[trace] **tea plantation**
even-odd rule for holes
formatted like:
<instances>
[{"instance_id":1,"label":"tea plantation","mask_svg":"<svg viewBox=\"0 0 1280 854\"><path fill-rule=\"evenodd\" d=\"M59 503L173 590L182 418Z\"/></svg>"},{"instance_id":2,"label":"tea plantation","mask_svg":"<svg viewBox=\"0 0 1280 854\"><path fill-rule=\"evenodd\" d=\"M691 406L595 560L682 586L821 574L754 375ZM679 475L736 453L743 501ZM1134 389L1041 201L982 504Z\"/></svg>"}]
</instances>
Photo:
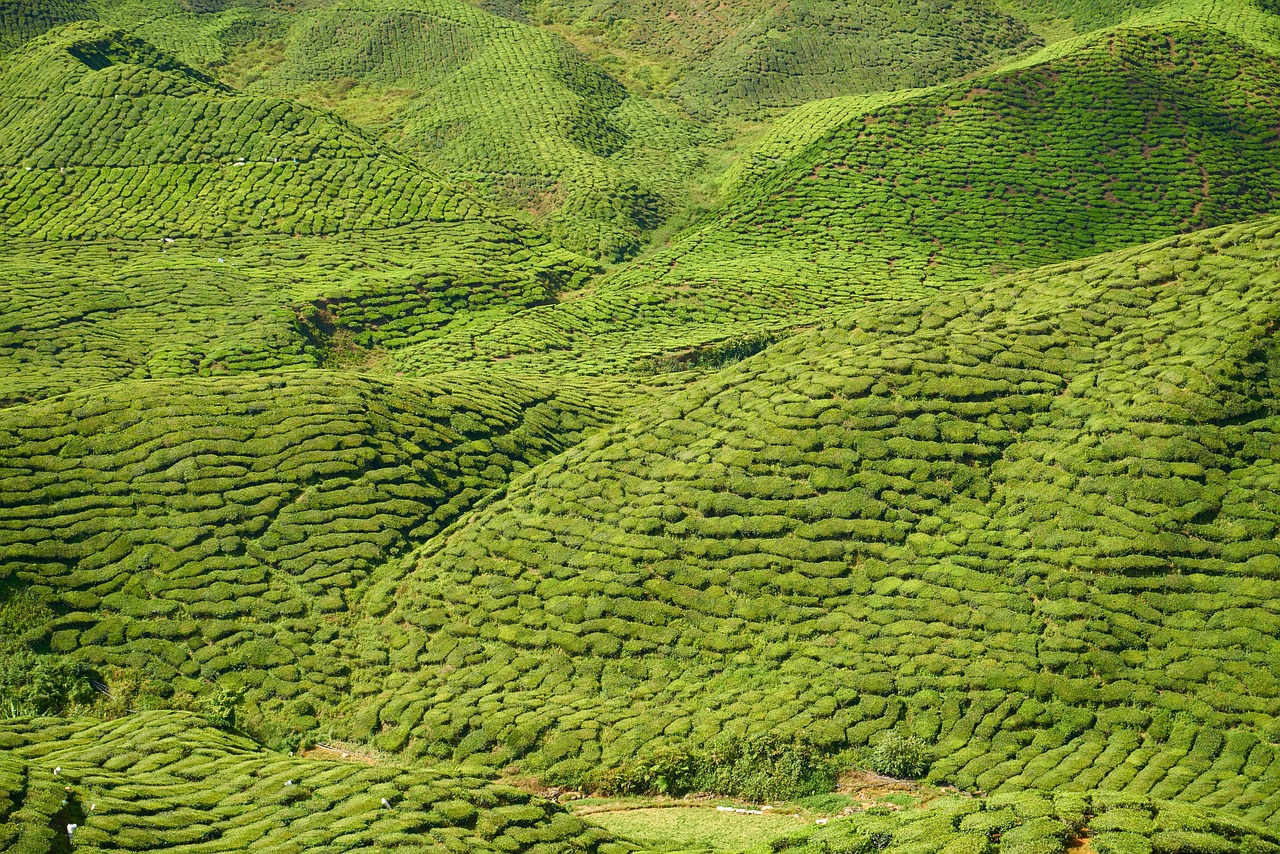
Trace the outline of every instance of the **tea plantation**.
<instances>
[{"instance_id":1,"label":"tea plantation","mask_svg":"<svg viewBox=\"0 0 1280 854\"><path fill-rule=\"evenodd\" d=\"M0 852L428 851L778 854L1280 854L1280 7L1269 0L822 0L652 3L647 0L0 0Z\"/></svg>"},{"instance_id":2,"label":"tea plantation","mask_svg":"<svg viewBox=\"0 0 1280 854\"><path fill-rule=\"evenodd\" d=\"M246 739L213 729L193 714L151 712L99 724L39 718L0 724L0 844L12 852L113 851L291 852L296 851L337 852L381 848L463 852L556 852L568 850L620 854L634 849L518 789L496 785L462 771L420 770L399 766L311 760L273 753Z\"/></svg>"},{"instance_id":3,"label":"tea plantation","mask_svg":"<svg viewBox=\"0 0 1280 854\"><path fill-rule=\"evenodd\" d=\"M723 732L800 736L834 751L865 746L880 732L901 725L937 745L931 778L987 790L1100 788L1236 808L1259 821L1275 816L1280 702L1276 616L1280 554L1270 469L1276 441L1276 318L1280 316L1280 219L1207 232L927 299L867 305L831 325L788 339L556 457L424 549L416 565L372 585L365 606L388 614L364 643L396 650L382 670L394 683L351 721L389 749L523 761L555 778L582 779L653 744L699 744Z\"/></svg>"}]
</instances>

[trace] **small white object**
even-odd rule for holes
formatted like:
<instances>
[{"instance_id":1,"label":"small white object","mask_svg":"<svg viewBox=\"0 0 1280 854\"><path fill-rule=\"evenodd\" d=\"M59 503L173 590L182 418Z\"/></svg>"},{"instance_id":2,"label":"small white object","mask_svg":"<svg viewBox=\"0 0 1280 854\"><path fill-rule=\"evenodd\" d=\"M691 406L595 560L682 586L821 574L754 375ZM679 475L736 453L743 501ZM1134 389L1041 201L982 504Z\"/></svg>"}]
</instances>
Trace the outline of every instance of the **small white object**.
<instances>
[{"instance_id":1,"label":"small white object","mask_svg":"<svg viewBox=\"0 0 1280 854\"><path fill-rule=\"evenodd\" d=\"M91 805L90 810L91 812L95 810L96 810L96 803Z\"/></svg>"},{"instance_id":2,"label":"small white object","mask_svg":"<svg viewBox=\"0 0 1280 854\"><path fill-rule=\"evenodd\" d=\"M74 833L78 826L77 824L73 823L69 823L67 826L67 833L70 838Z\"/></svg>"},{"instance_id":3,"label":"small white object","mask_svg":"<svg viewBox=\"0 0 1280 854\"><path fill-rule=\"evenodd\" d=\"M294 782L290 779L288 780L287 780L285 785L288 786L292 786Z\"/></svg>"},{"instance_id":4,"label":"small white object","mask_svg":"<svg viewBox=\"0 0 1280 854\"><path fill-rule=\"evenodd\" d=\"M820 826L826 825L829 819L823 818L818 818L815 823Z\"/></svg>"},{"instance_id":5,"label":"small white object","mask_svg":"<svg viewBox=\"0 0 1280 854\"><path fill-rule=\"evenodd\" d=\"M390 810L391 806L388 800L384 796L381 800L382 805Z\"/></svg>"},{"instance_id":6,"label":"small white object","mask_svg":"<svg viewBox=\"0 0 1280 854\"><path fill-rule=\"evenodd\" d=\"M220 258L216 259L218 260L218 263L224 263L224 259L220 257Z\"/></svg>"},{"instance_id":7,"label":"small white object","mask_svg":"<svg viewBox=\"0 0 1280 854\"><path fill-rule=\"evenodd\" d=\"M58 766L53 769L53 773L55 776L59 775L61 770L60 766Z\"/></svg>"}]
</instances>

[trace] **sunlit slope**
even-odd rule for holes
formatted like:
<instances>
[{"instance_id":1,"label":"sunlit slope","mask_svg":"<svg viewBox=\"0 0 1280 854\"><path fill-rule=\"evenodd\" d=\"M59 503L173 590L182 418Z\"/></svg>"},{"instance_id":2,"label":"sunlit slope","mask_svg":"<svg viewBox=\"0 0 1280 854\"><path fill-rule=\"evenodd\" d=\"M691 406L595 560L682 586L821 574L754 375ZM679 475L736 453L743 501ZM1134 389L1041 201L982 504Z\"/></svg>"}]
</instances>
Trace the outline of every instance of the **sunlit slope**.
<instances>
[{"instance_id":1,"label":"sunlit slope","mask_svg":"<svg viewBox=\"0 0 1280 854\"><path fill-rule=\"evenodd\" d=\"M44 854L72 850L246 852L422 850L457 852L624 852L631 849L546 801L470 774L289 756L264 749L248 739L210 728L199 716L176 712L144 712L106 723L45 718L9 720L0 725L0 842L6 850ZM76 825L69 839L65 827Z\"/></svg>"},{"instance_id":2,"label":"sunlit slope","mask_svg":"<svg viewBox=\"0 0 1280 854\"><path fill-rule=\"evenodd\" d=\"M285 61L257 85L304 93L307 84L330 88L334 80L411 89L413 97L393 114L390 139L446 173L471 182L493 198L534 215L553 236L575 249L612 260L634 253L650 230L663 222L684 200L684 182L697 162L695 128L635 96L559 38L534 28L499 18L454 0L416 0L412 3L366 0L337 4L294 19L285 44ZM360 91L351 105L358 110Z\"/></svg>"},{"instance_id":3,"label":"sunlit slope","mask_svg":"<svg viewBox=\"0 0 1280 854\"><path fill-rule=\"evenodd\" d=\"M813 0L784 4L753 1L729 4L691 0L670 4L631 0L592 3L581 0L541 0L525 5L531 20L563 25L597 50L621 54L620 65L639 81L659 91L666 89L687 109L700 116L757 115L774 108L794 106L816 98L934 84L983 67L997 59L1041 43L1026 26L988 2L951 3L910 0L865 4L846 4Z\"/></svg>"},{"instance_id":4,"label":"sunlit slope","mask_svg":"<svg viewBox=\"0 0 1280 854\"><path fill-rule=\"evenodd\" d=\"M378 382L339 372L308 371L271 376L118 383L0 412L0 500L5 508L0 529L0 577L7 588L29 588L54 609L53 621L27 640L97 665L103 678L122 667L171 690L203 693L208 681L232 673L276 711L262 727L277 734L314 727L313 707L345 697L360 666L335 639L364 582L385 563L432 536L513 477L574 443L609 415L600 396L540 384L457 376L426 382ZM295 699L305 703L284 714L280 707Z\"/></svg>"},{"instance_id":5,"label":"sunlit slope","mask_svg":"<svg viewBox=\"0 0 1280 854\"><path fill-rule=\"evenodd\" d=\"M268 4L232 3L191 11L175 0L149 0L145 3L98 2L102 18L154 40L187 60L255 93L280 95L331 108L378 134L456 182L466 182L489 200L520 210L544 232L578 251L611 260L634 253L651 230L687 205L687 179L702 155L695 148L703 133L674 114L631 93L557 36L454 0L328 0L294 10Z\"/></svg>"},{"instance_id":6,"label":"sunlit slope","mask_svg":"<svg viewBox=\"0 0 1280 854\"><path fill-rule=\"evenodd\" d=\"M439 339L396 355L398 364L413 372L480 359L528 369L580 372L634 370L653 360L775 329L805 325L868 300L905 298L1059 260L1086 256L1194 229L1241 220L1277 209L1280 174L1275 148L1280 71L1277 60L1208 25L1171 24L1156 28L1120 29L1096 35L1060 56L956 85L900 95L815 102L796 111L731 173L730 199L722 210L660 249L552 306L471 317Z\"/></svg>"},{"instance_id":7,"label":"sunlit slope","mask_svg":"<svg viewBox=\"0 0 1280 854\"><path fill-rule=\"evenodd\" d=\"M763 181L744 187L722 216L634 271L636 281L647 275L700 288L724 281L746 284L753 292L808 290L814 299L845 300L869 289L983 278L995 273L1100 252L1182 231L1239 220L1274 209L1280 181L1274 154L1275 93L1280 90L1280 69L1274 56L1253 51L1225 33L1205 26L1172 24L1164 28L1111 30L1063 57L871 109L830 130Z\"/></svg>"},{"instance_id":8,"label":"sunlit slope","mask_svg":"<svg viewBox=\"0 0 1280 854\"><path fill-rule=\"evenodd\" d=\"M363 361L376 349L431 336L460 312L497 304L536 305L586 277L587 263L506 218L330 113L275 98L240 95L121 30L84 22L51 32L11 55L0 67L0 250L4 259L0 303L0 403L36 398L97 382Z\"/></svg>"},{"instance_id":9,"label":"sunlit slope","mask_svg":"<svg viewBox=\"0 0 1280 854\"><path fill-rule=\"evenodd\" d=\"M708 739L722 730L795 733L837 750L901 724L938 743L931 778L984 789L1099 787L1236 809L1264 821L1278 811L1280 539L1272 460L1279 432L1276 331L1280 318L1280 222L1271 219L1193 235L925 299L866 306L838 324L793 337L547 462L427 547L405 578L376 584L365 607L391 609L367 650L395 649L386 667L366 671L401 683L355 720L396 747L517 756L554 778L584 775L656 743ZM422 634L402 647L406 624Z\"/></svg>"},{"instance_id":10,"label":"sunlit slope","mask_svg":"<svg viewBox=\"0 0 1280 854\"><path fill-rule=\"evenodd\" d=\"M350 233L427 222L452 223L481 217L482 208L444 182L330 114L277 99L240 95L123 31L82 22L49 33L8 58L0 72L0 228L10 237L67 238L158 238Z\"/></svg>"}]
</instances>

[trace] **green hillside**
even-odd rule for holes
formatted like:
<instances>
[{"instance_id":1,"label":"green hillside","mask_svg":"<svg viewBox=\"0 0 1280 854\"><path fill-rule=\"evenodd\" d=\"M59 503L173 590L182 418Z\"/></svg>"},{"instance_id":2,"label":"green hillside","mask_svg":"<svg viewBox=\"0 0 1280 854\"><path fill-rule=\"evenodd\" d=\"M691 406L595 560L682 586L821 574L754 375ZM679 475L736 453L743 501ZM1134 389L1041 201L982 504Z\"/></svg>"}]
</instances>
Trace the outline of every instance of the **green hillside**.
<instances>
[{"instance_id":1,"label":"green hillside","mask_svg":"<svg viewBox=\"0 0 1280 854\"><path fill-rule=\"evenodd\" d=\"M1279 312L1277 220L1217 230L928 299L866 306L835 325L789 339L553 459L426 549L412 570L374 585L367 602L374 613L392 605L375 650L414 625L424 635L414 659L391 666L422 687L401 685L378 700L418 751L439 742L472 752L503 746L554 777L584 775L655 743L702 742L722 731L800 735L835 750L863 745L880 732L902 724L938 744L932 778L984 789L1098 787L1237 808L1261 821L1273 816L1280 691L1276 667L1277 525L1270 468L1277 430L1274 337ZM502 705L478 721L473 710L497 695Z\"/></svg>"},{"instance_id":2,"label":"green hillside","mask_svg":"<svg viewBox=\"0 0 1280 854\"><path fill-rule=\"evenodd\" d=\"M1280 179L1275 151L1280 68L1276 58L1206 24L1172 23L1096 35L1036 62L922 92L816 101L783 119L726 173L726 205L663 247L553 305L469 316L438 338L395 354L394 363L412 372L501 359L500 365L526 370L586 373L633 371L697 360L706 349L738 351L867 301L915 296L1069 258L1077 258L1277 210Z\"/></svg>"},{"instance_id":3,"label":"green hillside","mask_svg":"<svg viewBox=\"0 0 1280 854\"><path fill-rule=\"evenodd\" d=\"M730 5L702 0L665 4L635 0L588 2L581 0L540 0L524 4L530 19L559 25L594 52L600 52L652 88L667 89L689 111L699 116L752 115L818 98L928 85L963 75L1000 58L1041 43L1028 27L990 2L949 3L928 1L846 4L817 0L780 4L755 1Z\"/></svg>"},{"instance_id":4,"label":"green hillside","mask_svg":"<svg viewBox=\"0 0 1280 854\"><path fill-rule=\"evenodd\" d=\"M0 412L0 452L5 520L0 526L0 577L10 590L31 593L54 609L51 621L31 628L54 653L74 653L106 677L111 668L125 668L161 687L160 695L203 693L203 682L233 672L258 695L295 703L263 727L279 736L316 727L313 705L334 701L350 690L356 662L341 664L349 640L337 630L373 571L417 543L427 540L512 478L575 442L586 428L602 423L601 403L569 389L461 376L427 382L382 383L336 372L309 371L258 378L122 382Z\"/></svg>"},{"instance_id":5,"label":"green hillside","mask_svg":"<svg viewBox=\"0 0 1280 854\"><path fill-rule=\"evenodd\" d=\"M213 729L193 714L143 713L122 720L93 725L49 719L4 722L0 727L0 843L9 851L38 854L69 851L357 851L372 848L412 848L456 852L555 852L568 850L617 854L632 850L542 800L510 787L497 786L464 771L418 770L399 766L288 757L268 751L246 739ZM63 828L76 825L70 837Z\"/></svg>"},{"instance_id":6,"label":"green hillside","mask_svg":"<svg viewBox=\"0 0 1280 854\"><path fill-rule=\"evenodd\" d=\"M145 3L98 0L98 12L104 21L134 29L139 35L231 84L256 93L281 95L328 108L385 137L420 162L466 184L492 202L512 208L569 248L611 261L633 254L652 230L689 204L688 177L702 157L696 147L705 131L629 91L556 36L453 0L328 0L295 10L269 3L184 4L178 0L149 0Z\"/></svg>"},{"instance_id":7,"label":"green hillside","mask_svg":"<svg viewBox=\"0 0 1280 854\"><path fill-rule=\"evenodd\" d=\"M0 850L27 854L401 851L642 854L1280 854L1280 72L1280 7L1263 0L948 0L651 3L646 0L0 0Z\"/></svg>"},{"instance_id":8,"label":"green hillside","mask_svg":"<svg viewBox=\"0 0 1280 854\"><path fill-rule=\"evenodd\" d=\"M355 363L376 357L375 349L432 336L458 312L498 304L537 305L581 281L589 266L332 114L277 98L241 95L121 30L84 22L53 31L11 55L0 69L0 251L5 262L0 277L0 402L40 398L97 382Z\"/></svg>"}]
</instances>

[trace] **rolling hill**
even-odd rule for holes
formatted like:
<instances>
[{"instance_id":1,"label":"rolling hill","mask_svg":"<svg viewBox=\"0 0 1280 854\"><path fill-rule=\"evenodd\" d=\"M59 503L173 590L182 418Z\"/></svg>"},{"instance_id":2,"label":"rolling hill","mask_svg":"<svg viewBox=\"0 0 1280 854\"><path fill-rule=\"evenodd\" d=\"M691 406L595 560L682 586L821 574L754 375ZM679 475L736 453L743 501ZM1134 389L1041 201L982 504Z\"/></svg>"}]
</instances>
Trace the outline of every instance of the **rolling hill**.
<instances>
[{"instance_id":1,"label":"rolling hill","mask_svg":"<svg viewBox=\"0 0 1280 854\"><path fill-rule=\"evenodd\" d=\"M392 359L403 370L422 371L477 362L521 370L605 373L698 361L706 348L746 349L868 301L911 297L1008 273L1276 211L1279 186L1274 133L1280 70L1276 57L1208 23L1168 23L1108 31L1047 52L1048 56L960 83L892 96L818 101L800 109L740 160L724 206L664 246L550 306L470 315L437 339L407 348Z\"/></svg>"},{"instance_id":2,"label":"rolling hill","mask_svg":"<svg viewBox=\"0 0 1280 854\"><path fill-rule=\"evenodd\" d=\"M461 0L0 0L0 849L17 851L336 852L372 849L615 854L1280 854L1280 114L1280 11L1249 0L687 3ZM705 826L689 836L662 831L661 810Z\"/></svg>"}]
</instances>

